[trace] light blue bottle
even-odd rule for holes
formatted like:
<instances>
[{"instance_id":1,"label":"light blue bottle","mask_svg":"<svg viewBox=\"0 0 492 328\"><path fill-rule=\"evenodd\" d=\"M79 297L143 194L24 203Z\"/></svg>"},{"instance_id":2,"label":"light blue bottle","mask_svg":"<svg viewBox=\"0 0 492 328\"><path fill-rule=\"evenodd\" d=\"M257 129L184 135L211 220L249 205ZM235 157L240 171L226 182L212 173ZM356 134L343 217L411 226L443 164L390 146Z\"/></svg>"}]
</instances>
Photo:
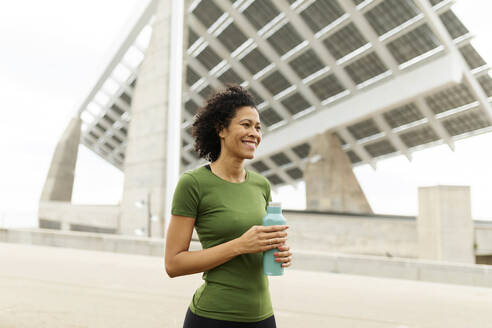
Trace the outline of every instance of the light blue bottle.
<instances>
[{"instance_id":1,"label":"light blue bottle","mask_svg":"<svg viewBox=\"0 0 492 328\"><path fill-rule=\"evenodd\" d=\"M281 203L277 202L270 202L267 208L267 215L263 218L262 223L263 226L281 225L285 225L286 221L282 214ZM265 275L276 276L283 275L284 269L281 265L281 263L275 261L275 257L273 254L279 250L277 249L271 249L263 253L263 269Z\"/></svg>"}]
</instances>

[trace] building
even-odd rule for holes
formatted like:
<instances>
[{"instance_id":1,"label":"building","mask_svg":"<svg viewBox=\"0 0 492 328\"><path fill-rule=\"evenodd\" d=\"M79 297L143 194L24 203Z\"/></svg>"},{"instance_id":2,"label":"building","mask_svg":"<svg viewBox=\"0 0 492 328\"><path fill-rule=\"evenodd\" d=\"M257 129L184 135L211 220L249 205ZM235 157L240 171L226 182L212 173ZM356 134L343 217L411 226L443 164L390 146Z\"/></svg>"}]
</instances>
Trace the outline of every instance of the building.
<instances>
[{"instance_id":1,"label":"building","mask_svg":"<svg viewBox=\"0 0 492 328\"><path fill-rule=\"evenodd\" d=\"M490 131L492 119L492 82L487 65L470 43L472 35L452 11L453 0L225 0L167 1L151 0L142 2L142 7L128 27L128 33L98 81L79 108L58 144L41 198L39 217L41 227L164 236L172 191L180 173L202 164L193 149L191 131L193 116L206 97L227 83L236 83L247 86L257 100L260 117L266 129L262 145L248 167L266 176L274 187L306 179L308 209L363 213L371 213L371 209L352 171L353 166L365 164L376 165L377 161L392 156L405 156L410 160L414 152L443 143L453 149L456 140ZM125 184L120 208L70 205L78 145L85 146L125 173Z\"/></svg>"}]
</instances>

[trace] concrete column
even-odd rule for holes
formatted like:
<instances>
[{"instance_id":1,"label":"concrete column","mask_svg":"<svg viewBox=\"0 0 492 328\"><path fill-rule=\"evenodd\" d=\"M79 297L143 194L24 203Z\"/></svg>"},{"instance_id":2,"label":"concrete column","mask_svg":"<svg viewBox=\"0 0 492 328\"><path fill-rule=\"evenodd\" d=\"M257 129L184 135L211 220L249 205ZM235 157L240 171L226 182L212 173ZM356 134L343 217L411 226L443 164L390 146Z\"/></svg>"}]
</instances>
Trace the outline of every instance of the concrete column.
<instances>
[{"instance_id":1,"label":"concrete column","mask_svg":"<svg viewBox=\"0 0 492 328\"><path fill-rule=\"evenodd\" d=\"M170 69L172 1L161 0L157 8L150 43L139 71L131 107L131 119L129 127L128 140L125 157L124 170L124 188L121 207L122 211L120 226L120 234L134 235L136 229L143 229L145 237L148 230L148 211L144 208L138 208L135 203L141 201L146 202L148 193L150 193L150 212L153 217L157 218L157 222L152 222L152 236L162 237L164 233L164 221L167 178L166 177L167 167L169 87ZM180 156L178 152L168 156Z\"/></svg>"},{"instance_id":2,"label":"concrete column","mask_svg":"<svg viewBox=\"0 0 492 328\"><path fill-rule=\"evenodd\" d=\"M71 202L74 179L74 175L76 164L81 132L81 121L79 117L74 117L69 123L57 145L53 156L49 170L41 195L40 201L64 201Z\"/></svg>"},{"instance_id":3,"label":"concrete column","mask_svg":"<svg viewBox=\"0 0 492 328\"><path fill-rule=\"evenodd\" d=\"M471 214L471 206L470 187L466 186L434 186L430 187L420 187L418 191L419 199L419 212L417 221L418 233L418 242L419 258L423 259L438 260L452 262L471 263L475 263L474 248L474 229Z\"/></svg>"},{"instance_id":4,"label":"concrete column","mask_svg":"<svg viewBox=\"0 0 492 328\"><path fill-rule=\"evenodd\" d=\"M308 210L330 211L360 213L372 213L372 210L353 172L351 163L347 155L342 149L339 139L335 135L330 132L317 135L313 143L310 155L310 160L307 164L304 172L306 185L306 205Z\"/></svg>"}]
</instances>

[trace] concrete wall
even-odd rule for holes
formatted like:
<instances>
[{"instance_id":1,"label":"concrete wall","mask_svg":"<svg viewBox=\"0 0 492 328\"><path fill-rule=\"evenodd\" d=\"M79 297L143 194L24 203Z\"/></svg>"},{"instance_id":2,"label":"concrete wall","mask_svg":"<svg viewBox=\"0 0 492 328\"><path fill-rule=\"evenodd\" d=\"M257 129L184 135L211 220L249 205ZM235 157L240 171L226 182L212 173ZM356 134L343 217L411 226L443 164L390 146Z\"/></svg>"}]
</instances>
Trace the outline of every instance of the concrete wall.
<instances>
[{"instance_id":1,"label":"concrete wall","mask_svg":"<svg viewBox=\"0 0 492 328\"><path fill-rule=\"evenodd\" d=\"M438 186L418 187L419 212L417 220L418 235L419 245L418 249L419 259L438 260L449 262L470 263L475 263L474 244L474 225L471 213L471 199L469 186L461 186L439 185Z\"/></svg>"},{"instance_id":2,"label":"concrete wall","mask_svg":"<svg viewBox=\"0 0 492 328\"><path fill-rule=\"evenodd\" d=\"M461 264L409 259L377 257L378 256L356 255L309 251L294 249L292 269L372 276L466 285L488 287L492 287L492 267L484 265ZM155 256L162 257L164 253L165 239L155 238L148 239L116 235L58 231L38 229L0 229L0 242L6 242L50 246L74 248L98 251L104 251ZM200 250L201 246L197 241L191 241L190 250Z\"/></svg>"},{"instance_id":3,"label":"concrete wall","mask_svg":"<svg viewBox=\"0 0 492 328\"><path fill-rule=\"evenodd\" d=\"M116 232L118 228L120 213L120 207L117 205L76 205L68 202L46 201L40 201L38 211L40 226L42 228L57 228L63 230L79 230L87 231L92 228L94 232Z\"/></svg>"},{"instance_id":4,"label":"concrete wall","mask_svg":"<svg viewBox=\"0 0 492 328\"><path fill-rule=\"evenodd\" d=\"M475 254L480 256L485 255L492 255L492 222L479 221L475 221L474 227L475 237Z\"/></svg>"},{"instance_id":5,"label":"concrete wall","mask_svg":"<svg viewBox=\"0 0 492 328\"><path fill-rule=\"evenodd\" d=\"M370 215L353 215L324 212L316 212L283 210L289 226L289 244L295 249L343 253L372 255L392 257L413 258L418 258L418 242L416 221L415 217ZM77 225L87 227L94 226L100 228L99 232L111 232L117 229L119 214L119 206L73 205L63 202L41 202L39 211L53 228L58 229L57 222L61 221L73 228ZM482 222L475 222L475 253L479 256L485 256L492 255L492 222ZM198 240L196 233L194 231L193 240ZM94 231L86 228L84 231ZM71 229L80 231L82 229Z\"/></svg>"},{"instance_id":6,"label":"concrete wall","mask_svg":"<svg viewBox=\"0 0 492 328\"><path fill-rule=\"evenodd\" d=\"M289 226L289 244L296 249L375 255L413 258L417 258L417 233L415 217L391 216L351 215L343 214L284 210L283 213Z\"/></svg>"}]
</instances>

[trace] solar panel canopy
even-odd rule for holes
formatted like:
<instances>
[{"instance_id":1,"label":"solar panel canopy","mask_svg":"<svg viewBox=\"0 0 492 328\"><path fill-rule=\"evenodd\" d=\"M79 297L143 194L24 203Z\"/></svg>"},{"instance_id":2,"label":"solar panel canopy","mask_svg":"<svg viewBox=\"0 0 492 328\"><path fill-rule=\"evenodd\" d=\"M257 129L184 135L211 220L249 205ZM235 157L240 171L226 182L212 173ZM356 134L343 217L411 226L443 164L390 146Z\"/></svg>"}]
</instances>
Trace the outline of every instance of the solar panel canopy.
<instances>
[{"instance_id":1,"label":"solar panel canopy","mask_svg":"<svg viewBox=\"0 0 492 328\"><path fill-rule=\"evenodd\" d=\"M308 122L315 119L319 128L335 133L353 165L372 164L391 156L403 155L411 159L412 152L443 143L453 148L454 141L491 130L492 81L487 64L471 43L472 35L452 10L453 1L423 0L203 0L190 2L187 13L184 87L181 129L181 171L187 170L203 163L194 150L191 129L194 116L209 95L231 83L247 87L255 99L263 127L263 143L287 133L291 136L276 147L270 146L253 160L247 163L249 168L266 176L274 186L293 184L303 179L304 167L309 160L313 134ZM131 118L131 104L140 66L151 36L153 15L157 1L150 1L129 26L128 35L103 74L79 109L83 124L82 143L117 168L123 169L128 129ZM349 105L383 88L390 91L392 85L399 86L397 93L406 86L395 83L416 72L425 77L426 68L452 54L459 57L463 71L461 78L431 89L407 96L390 103L373 99L370 104L353 107ZM409 90L425 80L408 83Z\"/></svg>"}]
</instances>

